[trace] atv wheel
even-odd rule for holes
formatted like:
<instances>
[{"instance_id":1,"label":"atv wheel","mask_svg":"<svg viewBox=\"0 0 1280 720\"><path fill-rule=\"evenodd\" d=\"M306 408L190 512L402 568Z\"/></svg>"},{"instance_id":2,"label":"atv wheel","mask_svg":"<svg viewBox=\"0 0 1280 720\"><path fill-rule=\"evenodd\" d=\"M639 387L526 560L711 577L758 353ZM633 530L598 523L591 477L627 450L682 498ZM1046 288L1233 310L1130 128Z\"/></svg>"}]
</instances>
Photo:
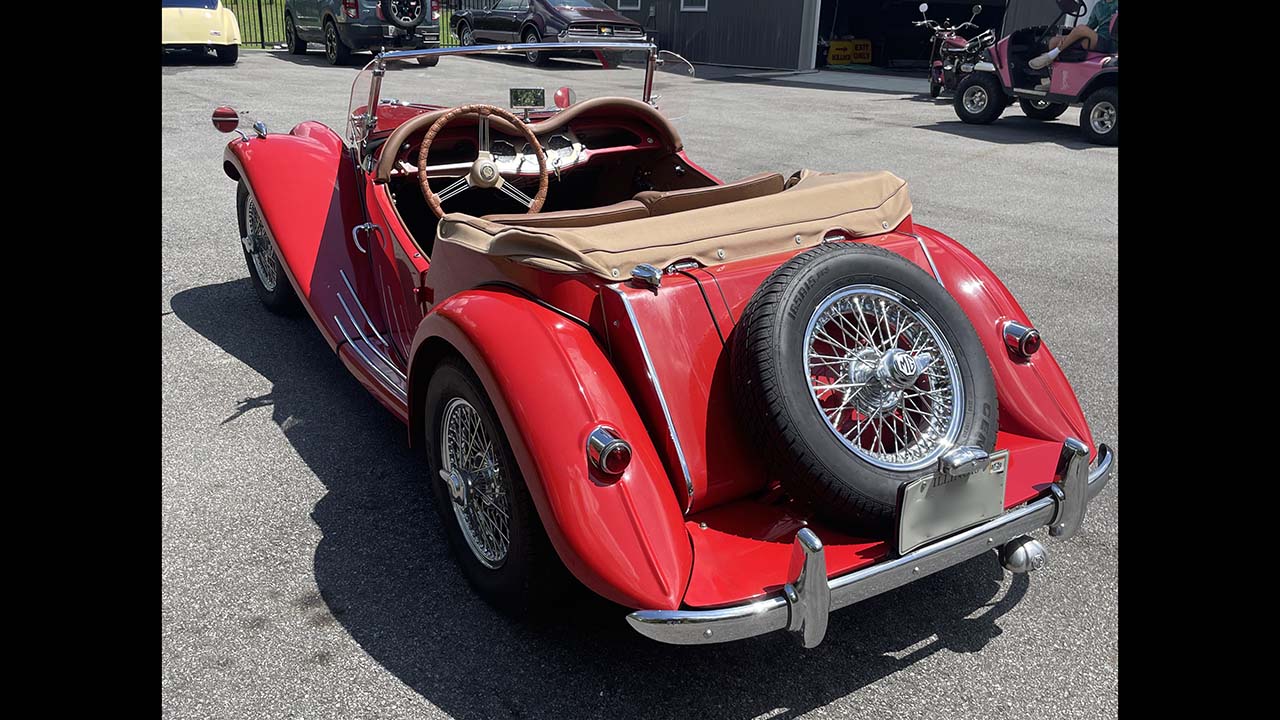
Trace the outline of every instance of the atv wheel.
<instances>
[{"instance_id":1,"label":"atv wheel","mask_svg":"<svg viewBox=\"0 0 1280 720\"><path fill-rule=\"evenodd\" d=\"M1068 109L1068 105L1064 103L1053 103L1042 100L1033 100L1025 98L1019 98L1019 104L1024 114L1028 117L1036 120L1049 121L1058 118Z\"/></svg>"},{"instance_id":2,"label":"atv wheel","mask_svg":"<svg viewBox=\"0 0 1280 720\"><path fill-rule=\"evenodd\" d=\"M1080 121L1083 134L1090 142L1112 145L1118 145L1118 87L1104 87L1095 91L1087 98L1081 111Z\"/></svg>"},{"instance_id":3,"label":"atv wheel","mask_svg":"<svg viewBox=\"0 0 1280 720\"><path fill-rule=\"evenodd\" d=\"M995 121L1007 105L1004 91L993 74L984 72L975 72L962 79L956 90L953 105L957 116L966 123L987 124Z\"/></svg>"}]
</instances>

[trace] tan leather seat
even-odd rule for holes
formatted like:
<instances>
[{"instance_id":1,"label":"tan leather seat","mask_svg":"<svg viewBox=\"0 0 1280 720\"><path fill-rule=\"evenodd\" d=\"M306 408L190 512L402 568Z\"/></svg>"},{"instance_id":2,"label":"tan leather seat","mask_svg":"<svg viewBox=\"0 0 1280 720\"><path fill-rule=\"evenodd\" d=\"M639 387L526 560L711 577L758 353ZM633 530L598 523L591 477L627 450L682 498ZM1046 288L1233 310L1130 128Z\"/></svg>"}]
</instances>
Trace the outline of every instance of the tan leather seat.
<instances>
[{"instance_id":1,"label":"tan leather seat","mask_svg":"<svg viewBox=\"0 0 1280 720\"><path fill-rule=\"evenodd\" d=\"M647 207L650 216L656 216L760 197L781 192L784 184L783 177L778 173L761 173L735 182L698 188L669 191L644 191L635 195L634 200L641 202Z\"/></svg>"},{"instance_id":2,"label":"tan leather seat","mask_svg":"<svg viewBox=\"0 0 1280 720\"><path fill-rule=\"evenodd\" d=\"M484 215L482 219L499 224L541 228L556 227L583 227L639 219L648 217L648 212L643 204L635 200L627 200L615 204L592 208L546 212L535 214L498 214Z\"/></svg>"}]
</instances>

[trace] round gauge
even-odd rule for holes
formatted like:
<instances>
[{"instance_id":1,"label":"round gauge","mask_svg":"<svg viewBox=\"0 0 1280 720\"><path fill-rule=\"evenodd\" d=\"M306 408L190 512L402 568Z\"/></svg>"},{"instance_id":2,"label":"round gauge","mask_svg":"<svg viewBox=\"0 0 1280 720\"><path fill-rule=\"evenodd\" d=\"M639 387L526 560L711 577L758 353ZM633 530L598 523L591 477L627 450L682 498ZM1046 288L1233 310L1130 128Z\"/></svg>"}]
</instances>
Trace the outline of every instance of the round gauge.
<instances>
[{"instance_id":1,"label":"round gauge","mask_svg":"<svg viewBox=\"0 0 1280 720\"><path fill-rule=\"evenodd\" d=\"M516 155L515 146L506 141L498 140L490 143L490 152L494 157L503 158L512 158Z\"/></svg>"}]
</instances>

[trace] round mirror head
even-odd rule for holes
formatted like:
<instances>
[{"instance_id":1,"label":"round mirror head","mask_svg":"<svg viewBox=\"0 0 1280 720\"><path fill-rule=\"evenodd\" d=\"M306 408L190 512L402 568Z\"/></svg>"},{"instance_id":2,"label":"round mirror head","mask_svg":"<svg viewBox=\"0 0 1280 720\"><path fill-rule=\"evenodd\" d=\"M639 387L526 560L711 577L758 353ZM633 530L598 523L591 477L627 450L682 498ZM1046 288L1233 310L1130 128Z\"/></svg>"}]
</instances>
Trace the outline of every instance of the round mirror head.
<instances>
[{"instance_id":1,"label":"round mirror head","mask_svg":"<svg viewBox=\"0 0 1280 720\"><path fill-rule=\"evenodd\" d=\"M576 102L576 92L571 88L567 86L563 86L556 91L554 95L554 102L555 106L561 109L566 109Z\"/></svg>"},{"instance_id":2,"label":"round mirror head","mask_svg":"<svg viewBox=\"0 0 1280 720\"><path fill-rule=\"evenodd\" d=\"M979 14L982 10L982 6L979 4L975 4L972 8L972 14L975 16Z\"/></svg>"},{"instance_id":3,"label":"round mirror head","mask_svg":"<svg viewBox=\"0 0 1280 720\"><path fill-rule=\"evenodd\" d=\"M918 7L919 10L922 14L927 12L928 8L929 7L927 3L921 3Z\"/></svg>"},{"instance_id":4,"label":"round mirror head","mask_svg":"<svg viewBox=\"0 0 1280 720\"><path fill-rule=\"evenodd\" d=\"M214 126L219 132L228 133L233 132L239 126L240 120L238 112L233 108L229 106L220 106L213 111L212 120Z\"/></svg>"}]
</instances>

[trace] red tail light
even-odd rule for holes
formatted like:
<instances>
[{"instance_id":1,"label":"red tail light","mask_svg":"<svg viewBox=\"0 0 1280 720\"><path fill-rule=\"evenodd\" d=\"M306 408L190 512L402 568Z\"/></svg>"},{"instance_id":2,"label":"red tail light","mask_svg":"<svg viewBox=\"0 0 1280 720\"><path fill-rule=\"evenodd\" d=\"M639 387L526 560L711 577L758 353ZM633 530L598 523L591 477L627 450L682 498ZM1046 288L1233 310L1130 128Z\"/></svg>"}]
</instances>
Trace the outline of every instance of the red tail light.
<instances>
[{"instance_id":1,"label":"red tail light","mask_svg":"<svg viewBox=\"0 0 1280 720\"><path fill-rule=\"evenodd\" d=\"M359 14L358 0L343 0L343 9L346 15L350 18L357 18Z\"/></svg>"},{"instance_id":2,"label":"red tail light","mask_svg":"<svg viewBox=\"0 0 1280 720\"><path fill-rule=\"evenodd\" d=\"M431 19L434 21L439 21L441 15L440 12L440 0L432 0L431 5Z\"/></svg>"}]
</instances>

